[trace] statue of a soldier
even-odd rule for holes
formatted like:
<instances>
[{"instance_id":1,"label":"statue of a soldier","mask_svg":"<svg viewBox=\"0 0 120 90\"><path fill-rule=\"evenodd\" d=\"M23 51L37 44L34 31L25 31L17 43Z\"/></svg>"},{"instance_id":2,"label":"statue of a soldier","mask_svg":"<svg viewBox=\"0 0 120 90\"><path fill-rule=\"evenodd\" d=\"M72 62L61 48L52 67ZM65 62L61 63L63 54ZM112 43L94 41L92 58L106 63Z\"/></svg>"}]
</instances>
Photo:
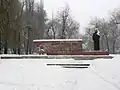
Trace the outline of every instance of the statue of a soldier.
<instances>
[{"instance_id":1,"label":"statue of a soldier","mask_svg":"<svg viewBox=\"0 0 120 90\"><path fill-rule=\"evenodd\" d=\"M100 37L98 29L95 29L95 32L94 32L92 37L94 42L94 50L100 50L100 48L99 41Z\"/></svg>"}]
</instances>

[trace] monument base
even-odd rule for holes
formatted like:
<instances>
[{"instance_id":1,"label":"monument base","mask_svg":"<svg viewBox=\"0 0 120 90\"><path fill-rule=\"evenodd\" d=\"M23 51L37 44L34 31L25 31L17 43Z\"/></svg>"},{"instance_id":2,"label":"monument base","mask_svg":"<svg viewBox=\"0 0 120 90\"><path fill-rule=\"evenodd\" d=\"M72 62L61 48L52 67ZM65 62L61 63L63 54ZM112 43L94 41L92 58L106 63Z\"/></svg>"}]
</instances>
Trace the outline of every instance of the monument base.
<instances>
[{"instance_id":1,"label":"monument base","mask_svg":"<svg viewBox=\"0 0 120 90\"><path fill-rule=\"evenodd\" d=\"M93 51L89 52L85 51L86 52L82 52L82 55L109 55L109 53L108 52L100 51Z\"/></svg>"},{"instance_id":2,"label":"monument base","mask_svg":"<svg viewBox=\"0 0 120 90\"><path fill-rule=\"evenodd\" d=\"M47 53L45 54L50 55L109 55L109 54L108 52L100 51L84 51L82 47L82 40L80 39L50 39L44 40L44 39L42 40L35 40L33 41L35 45L35 52L39 54ZM45 52L41 52L41 50L41 46L43 50L42 51L43 51Z\"/></svg>"},{"instance_id":3,"label":"monument base","mask_svg":"<svg viewBox=\"0 0 120 90\"><path fill-rule=\"evenodd\" d=\"M79 51L72 51L74 52L65 53L61 53L53 52L55 53L51 52L48 52L47 55L109 55L109 53L108 52L100 51L90 51L92 52L88 51L81 51L83 52Z\"/></svg>"}]
</instances>

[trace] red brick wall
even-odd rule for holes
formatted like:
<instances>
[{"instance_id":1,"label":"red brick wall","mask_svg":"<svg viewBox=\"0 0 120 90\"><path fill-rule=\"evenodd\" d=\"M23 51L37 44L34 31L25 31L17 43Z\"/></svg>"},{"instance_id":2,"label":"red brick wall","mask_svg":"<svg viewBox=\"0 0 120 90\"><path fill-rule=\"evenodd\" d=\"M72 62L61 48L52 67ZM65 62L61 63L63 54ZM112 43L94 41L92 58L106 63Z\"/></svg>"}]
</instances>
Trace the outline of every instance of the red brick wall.
<instances>
[{"instance_id":1,"label":"red brick wall","mask_svg":"<svg viewBox=\"0 0 120 90\"><path fill-rule=\"evenodd\" d=\"M37 53L39 53L38 48L40 48L42 46L45 51L48 55L72 55L76 54L74 55L78 54L79 55L82 51L82 41L81 40L79 41L42 41L34 42L34 43L36 47L35 52L37 49Z\"/></svg>"}]
</instances>

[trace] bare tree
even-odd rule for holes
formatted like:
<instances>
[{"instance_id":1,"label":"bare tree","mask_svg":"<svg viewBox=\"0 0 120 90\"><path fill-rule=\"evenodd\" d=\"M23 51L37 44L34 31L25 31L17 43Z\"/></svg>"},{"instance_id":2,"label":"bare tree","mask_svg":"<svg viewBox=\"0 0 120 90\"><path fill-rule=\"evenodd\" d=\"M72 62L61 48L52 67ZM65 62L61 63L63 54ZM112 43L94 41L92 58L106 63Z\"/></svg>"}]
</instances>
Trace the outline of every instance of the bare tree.
<instances>
[{"instance_id":1,"label":"bare tree","mask_svg":"<svg viewBox=\"0 0 120 90\"><path fill-rule=\"evenodd\" d=\"M79 34L80 36L79 32L79 28L80 26L78 22L72 18L69 6L67 4L61 11L60 9L58 13L55 17L54 19L53 14L52 15L52 20L49 20L47 24L46 32L46 36L49 40L49 38L55 39L57 38L64 39L73 39L73 38L75 39L80 37Z\"/></svg>"},{"instance_id":2,"label":"bare tree","mask_svg":"<svg viewBox=\"0 0 120 90\"><path fill-rule=\"evenodd\" d=\"M116 43L120 35L119 27L120 21L120 11L116 11L116 14L115 12L115 11L111 14L109 22L110 33L110 37L112 49L112 53L113 53L117 52L115 51L116 49Z\"/></svg>"},{"instance_id":3,"label":"bare tree","mask_svg":"<svg viewBox=\"0 0 120 90\"><path fill-rule=\"evenodd\" d=\"M70 38L77 38L73 36L77 36L75 35L80 32L78 32L79 30L79 23L73 19L71 15L71 11L68 5L67 5L63 8L64 9L59 11L57 16L56 19L57 21L58 19L58 21L61 26L61 31L60 29L59 34L61 39Z\"/></svg>"},{"instance_id":4,"label":"bare tree","mask_svg":"<svg viewBox=\"0 0 120 90\"><path fill-rule=\"evenodd\" d=\"M107 49L109 53L116 53L116 44L119 39L120 35L119 27L120 17L120 12L118 11L117 10L115 14L115 10L114 13L111 14L109 20L94 18L96 19L91 20L89 25L92 26L90 25L94 26L92 29L88 29L86 33L90 35L89 37L91 37L93 32L96 26L100 31L100 34L101 38L100 43L101 41L101 50L103 50Z\"/></svg>"},{"instance_id":5,"label":"bare tree","mask_svg":"<svg viewBox=\"0 0 120 90\"><path fill-rule=\"evenodd\" d=\"M75 38L73 39L78 38L79 38L79 34L80 36L79 32L79 28L80 26L78 22L72 19L74 18L70 17L67 22L66 25L67 23L66 28L66 35L67 37L66 38L71 39Z\"/></svg>"},{"instance_id":6,"label":"bare tree","mask_svg":"<svg viewBox=\"0 0 120 90\"><path fill-rule=\"evenodd\" d=\"M61 26L59 22L58 23L57 19L54 19L52 16L52 20L49 20L46 26L47 26L46 30L46 34L45 38L46 36L48 39L52 38L50 39L55 39L59 38L58 35L59 32L61 28L60 26Z\"/></svg>"},{"instance_id":7,"label":"bare tree","mask_svg":"<svg viewBox=\"0 0 120 90\"><path fill-rule=\"evenodd\" d=\"M58 16L58 20L61 25L62 30L61 28L61 34L60 38L65 39L66 37L65 36L66 24L68 19L70 15L70 9L68 5L67 4L65 8L62 9L64 10L59 11Z\"/></svg>"}]
</instances>

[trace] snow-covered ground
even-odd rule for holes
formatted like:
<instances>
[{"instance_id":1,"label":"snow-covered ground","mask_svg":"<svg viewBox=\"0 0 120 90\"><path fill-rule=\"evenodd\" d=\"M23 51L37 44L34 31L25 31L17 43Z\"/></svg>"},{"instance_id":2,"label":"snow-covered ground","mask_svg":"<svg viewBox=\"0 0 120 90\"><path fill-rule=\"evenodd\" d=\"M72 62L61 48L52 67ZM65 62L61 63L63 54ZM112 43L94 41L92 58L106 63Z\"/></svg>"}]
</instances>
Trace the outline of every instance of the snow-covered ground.
<instances>
[{"instance_id":1,"label":"snow-covered ground","mask_svg":"<svg viewBox=\"0 0 120 90\"><path fill-rule=\"evenodd\" d=\"M0 90L120 90L120 55L115 55L113 59L104 59L88 60L84 60L64 59L21 59L17 60L13 59L8 60L2 59L0 61ZM85 69L75 68L63 68L59 66L46 66L46 64L50 64L51 63L83 63L90 64L90 67Z\"/></svg>"}]
</instances>

